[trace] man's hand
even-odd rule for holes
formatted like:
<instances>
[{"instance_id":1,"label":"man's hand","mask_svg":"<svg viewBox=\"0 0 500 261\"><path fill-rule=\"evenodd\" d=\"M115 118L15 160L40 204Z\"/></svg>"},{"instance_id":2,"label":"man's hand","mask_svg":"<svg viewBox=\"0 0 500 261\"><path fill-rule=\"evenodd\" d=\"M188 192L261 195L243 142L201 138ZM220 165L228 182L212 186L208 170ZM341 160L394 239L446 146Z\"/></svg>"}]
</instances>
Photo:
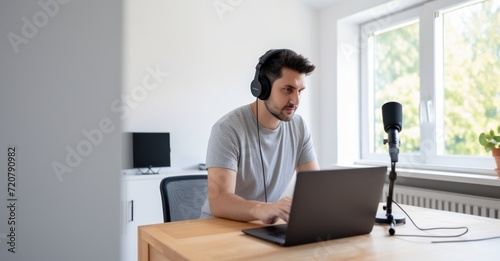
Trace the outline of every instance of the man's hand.
<instances>
[{"instance_id":1,"label":"man's hand","mask_svg":"<svg viewBox=\"0 0 500 261\"><path fill-rule=\"evenodd\" d=\"M280 200L276 202L270 203L264 203L256 205L253 209L254 216L265 224L274 224L280 219L285 220L283 221L288 222L290 212L291 208L292 199L289 197L285 197Z\"/></svg>"},{"instance_id":2,"label":"man's hand","mask_svg":"<svg viewBox=\"0 0 500 261\"><path fill-rule=\"evenodd\" d=\"M276 202L269 203L253 200L246 200L235 194L236 178L236 171L223 168L208 168L208 198L212 214L217 217L241 221L250 221L259 220L266 224L275 224L280 218L288 223L292 201L292 197L285 197Z\"/></svg>"}]
</instances>

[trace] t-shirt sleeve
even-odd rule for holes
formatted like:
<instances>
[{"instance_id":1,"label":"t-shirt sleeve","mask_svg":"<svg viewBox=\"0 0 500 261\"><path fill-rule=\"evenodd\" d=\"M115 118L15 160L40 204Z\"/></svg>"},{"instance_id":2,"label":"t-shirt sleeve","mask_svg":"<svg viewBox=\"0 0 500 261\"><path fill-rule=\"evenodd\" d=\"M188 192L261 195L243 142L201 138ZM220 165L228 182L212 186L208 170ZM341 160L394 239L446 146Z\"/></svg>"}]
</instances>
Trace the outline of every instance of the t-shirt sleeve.
<instances>
[{"instance_id":1,"label":"t-shirt sleeve","mask_svg":"<svg viewBox=\"0 0 500 261\"><path fill-rule=\"evenodd\" d=\"M312 136L309 131L306 125L302 120L303 131L303 135L304 139L303 140L303 144L299 159L298 164L302 164L310 162L317 159L316 153L314 149L314 146Z\"/></svg>"},{"instance_id":2,"label":"t-shirt sleeve","mask_svg":"<svg viewBox=\"0 0 500 261\"><path fill-rule=\"evenodd\" d=\"M212 128L207 148L206 165L207 168L216 167L232 169L232 170L237 171L238 167L238 156L239 152L237 144L238 140L237 136L234 130L227 125L219 123L216 123Z\"/></svg>"}]
</instances>

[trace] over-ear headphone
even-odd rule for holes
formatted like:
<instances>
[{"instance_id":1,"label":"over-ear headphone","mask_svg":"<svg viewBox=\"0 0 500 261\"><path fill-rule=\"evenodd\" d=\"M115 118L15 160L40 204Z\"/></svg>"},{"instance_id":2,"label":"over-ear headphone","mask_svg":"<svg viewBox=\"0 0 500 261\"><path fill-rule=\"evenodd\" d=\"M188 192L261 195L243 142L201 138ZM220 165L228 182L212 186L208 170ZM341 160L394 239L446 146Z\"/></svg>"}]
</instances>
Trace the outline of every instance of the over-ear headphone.
<instances>
[{"instance_id":1,"label":"over-ear headphone","mask_svg":"<svg viewBox=\"0 0 500 261\"><path fill-rule=\"evenodd\" d=\"M259 62L256 66L256 70L254 79L251 83L251 91L254 97L256 97L262 100L267 100L270 96L272 84L271 84L269 79L265 76L260 76L260 71L263 64L272 56L281 52L287 51L296 54L292 50L286 49L275 49L269 51L260 58Z\"/></svg>"}]
</instances>

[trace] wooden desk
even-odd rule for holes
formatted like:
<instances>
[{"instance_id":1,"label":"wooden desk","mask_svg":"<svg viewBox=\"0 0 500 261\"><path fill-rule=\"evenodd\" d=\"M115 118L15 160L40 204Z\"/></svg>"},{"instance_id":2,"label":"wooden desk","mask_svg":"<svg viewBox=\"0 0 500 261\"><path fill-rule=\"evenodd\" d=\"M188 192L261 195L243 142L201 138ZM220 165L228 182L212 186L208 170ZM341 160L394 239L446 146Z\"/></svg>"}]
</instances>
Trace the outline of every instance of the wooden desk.
<instances>
[{"instance_id":1,"label":"wooden desk","mask_svg":"<svg viewBox=\"0 0 500 261\"><path fill-rule=\"evenodd\" d=\"M407 206L403 206L420 228L437 227L467 226L470 230L467 234L459 238L429 238L401 237L397 234L426 234L443 235L458 234L464 230L452 230L428 232L418 231L408 219L406 224L396 226L396 236L390 236L386 225L375 225L372 232L366 235L320 242L291 247L283 247L254 238L243 234L240 230L252 227L262 226L261 224L232 221L218 218L168 223L144 226L139 227L139 260L256 260L363 260L500 260L500 239L496 239L474 242L434 244L430 241L473 239L500 236L500 220L450 212ZM394 213L402 213L397 210L394 205Z\"/></svg>"}]
</instances>

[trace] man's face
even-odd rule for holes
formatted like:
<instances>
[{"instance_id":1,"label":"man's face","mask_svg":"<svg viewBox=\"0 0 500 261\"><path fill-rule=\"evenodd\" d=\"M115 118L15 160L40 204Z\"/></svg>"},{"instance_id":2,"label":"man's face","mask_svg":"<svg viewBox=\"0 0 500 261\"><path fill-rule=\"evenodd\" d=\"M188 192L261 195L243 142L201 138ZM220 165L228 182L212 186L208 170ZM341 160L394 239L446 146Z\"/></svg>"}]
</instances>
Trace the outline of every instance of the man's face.
<instances>
[{"instance_id":1,"label":"man's face","mask_svg":"<svg viewBox=\"0 0 500 261\"><path fill-rule=\"evenodd\" d=\"M299 105L301 92L305 89L305 75L288 68L282 68L282 77L276 80L273 84L271 93L269 99L264 101L266 107L271 114L282 121L290 121Z\"/></svg>"}]
</instances>

